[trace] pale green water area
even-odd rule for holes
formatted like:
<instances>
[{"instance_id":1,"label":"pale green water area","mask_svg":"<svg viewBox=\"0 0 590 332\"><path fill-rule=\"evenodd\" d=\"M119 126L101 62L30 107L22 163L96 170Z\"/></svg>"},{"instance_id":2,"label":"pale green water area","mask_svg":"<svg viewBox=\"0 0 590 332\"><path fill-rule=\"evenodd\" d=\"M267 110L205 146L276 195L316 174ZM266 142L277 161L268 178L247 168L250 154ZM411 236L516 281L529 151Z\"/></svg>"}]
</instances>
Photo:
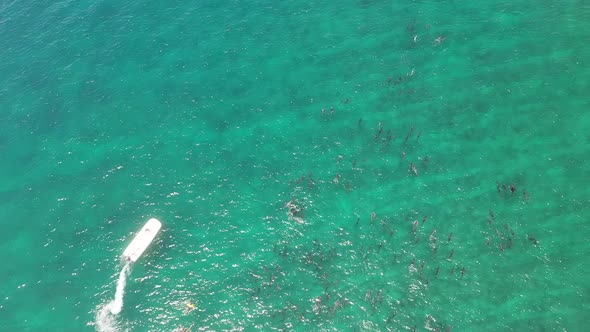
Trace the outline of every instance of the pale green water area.
<instances>
[{"instance_id":1,"label":"pale green water area","mask_svg":"<svg viewBox=\"0 0 590 332\"><path fill-rule=\"evenodd\" d=\"M16 1L0 1L0 281L0 331L170 331L193 325L191 331L587 331L590 302L590 43L590 1L300 1ZM150 217L161 219L163 228L152 246L120 281L121 253ZM117 291L125 282L122 312L116 316L107 310ZM197 307L187 312L189 302Z\"/></svg>"}]
</instances>

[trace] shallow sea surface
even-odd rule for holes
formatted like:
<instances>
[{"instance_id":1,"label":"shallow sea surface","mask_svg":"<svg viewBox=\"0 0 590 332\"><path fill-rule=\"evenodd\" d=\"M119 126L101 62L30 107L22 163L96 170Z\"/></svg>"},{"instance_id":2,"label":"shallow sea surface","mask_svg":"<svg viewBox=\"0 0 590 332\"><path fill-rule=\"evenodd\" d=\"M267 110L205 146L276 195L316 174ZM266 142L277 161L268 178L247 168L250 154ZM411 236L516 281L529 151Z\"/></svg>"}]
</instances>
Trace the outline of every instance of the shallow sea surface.
<instances>
[{"instance_id":1,"label":"shallow sea surface","mask_svg":"<svg viewBox=\"0 0 590 332\"><path fill-rule=\"evenodd\" d=\"M168 331L193 325L193 330L415 331L585 331L590 307L590 225L590 94L590 3L582 1L211 1L1 1L0 6L0 249L0 331ZM143 224L153 216L163 221L162 233L125 278L123 308L118 316L104 311L113 299L123 265L119 256ZM187 303L197 307L186 314Z\"/></svg>"}]
</instances>

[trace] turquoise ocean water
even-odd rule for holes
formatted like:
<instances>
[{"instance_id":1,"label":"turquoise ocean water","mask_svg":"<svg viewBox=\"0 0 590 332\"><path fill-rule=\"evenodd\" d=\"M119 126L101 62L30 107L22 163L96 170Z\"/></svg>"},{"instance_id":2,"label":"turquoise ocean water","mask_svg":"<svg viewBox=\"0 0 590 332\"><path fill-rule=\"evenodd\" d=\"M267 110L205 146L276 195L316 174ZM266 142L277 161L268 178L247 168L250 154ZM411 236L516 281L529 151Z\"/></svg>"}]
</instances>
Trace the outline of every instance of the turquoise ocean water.
<instances>
[{"instance_id":1,"label":"turquoise ocean water","mask_svg":"<svg viewBox=\"0 0 590 332\"><path fill-rule=\"evenodd\" d=\"M194 324L192 330L418 331L586 331L590 302L589 255L590 180L590 3L582 1L253 1L0 1L0 253L0 331L169 331ZM121 268L120 254L149 217L159 218L164 226L155 243L133 267L126 280L123 311L118 315L104 314L105 305L113 300ZM288 202L296 207L294 218L289 218ZM196 304L196 310L184 313L188 302Z\"/></svg>"}]
</instances>

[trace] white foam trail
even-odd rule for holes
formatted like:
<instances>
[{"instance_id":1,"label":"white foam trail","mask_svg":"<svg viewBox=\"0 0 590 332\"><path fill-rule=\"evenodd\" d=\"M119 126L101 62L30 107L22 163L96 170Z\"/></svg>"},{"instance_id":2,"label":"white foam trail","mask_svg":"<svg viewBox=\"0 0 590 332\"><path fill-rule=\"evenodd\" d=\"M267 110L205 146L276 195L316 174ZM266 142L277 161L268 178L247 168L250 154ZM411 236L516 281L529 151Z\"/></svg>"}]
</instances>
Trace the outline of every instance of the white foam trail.
<instances>
[{"instance_id":1,"label":"white foam trail","mask_svg":"<svg viewBox=\"0 0 590 332\"><path fill-rule=\"evenodd\" d=\"M119 277L117 284L115 296L114 300L110 302L107 306L112 314L117 315L121 312L123 305L123 300L124 290L126 283L126 279L128 272L130 268L130 264L128 261L121 271Z\"/></svg>"},{"instance_id":2,"label":"white foam trail","mask_svg":"<svg viewBox=\"0 0 590 332\"><path fill-rule=\"evenodd\" d=\"M111 315L108 304L101 308L97 313L96 318L96 328L98 332L119 332L120 330L116 320L115 321L115 316Z\"/></svg>"},{"instance_id":3,"label":"white foam trail","mask_svg":"<svg viewBox=\"0 0 590 332\"><path fill-rule=\"evenodd\" d=\"M102 332L116 332L120 330L114 316L119 314L123 307L123 299L126 282L126 279L130 271L131 266L130 262L127 262L120 272L116 288L115 298L97 311L96 322L97 331Z\"/></svg>"}]
</instances>

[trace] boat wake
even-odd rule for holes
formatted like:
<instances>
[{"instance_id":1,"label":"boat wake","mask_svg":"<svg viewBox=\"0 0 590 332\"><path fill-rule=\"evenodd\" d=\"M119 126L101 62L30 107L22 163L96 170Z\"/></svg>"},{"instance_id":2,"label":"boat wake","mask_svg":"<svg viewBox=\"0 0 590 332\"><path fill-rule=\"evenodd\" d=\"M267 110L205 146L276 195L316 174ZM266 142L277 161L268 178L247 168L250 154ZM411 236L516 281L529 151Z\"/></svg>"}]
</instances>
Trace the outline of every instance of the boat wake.
<instances>
[{"instance_id":1,"label":"boat wake","mask_svg":"<svg viewBox=\"0 0 590 332\"><path fill-rule=\"evenodd\" d=\"M131 262L126 262L121 271L117 283L115 296L112 301L99 308L96 315L96 327L99 332L115 332L120 331L116 317L121 311L123 307L123 299L127 277L129 275L131 268Z\"/></svg>"}]
</instances>

